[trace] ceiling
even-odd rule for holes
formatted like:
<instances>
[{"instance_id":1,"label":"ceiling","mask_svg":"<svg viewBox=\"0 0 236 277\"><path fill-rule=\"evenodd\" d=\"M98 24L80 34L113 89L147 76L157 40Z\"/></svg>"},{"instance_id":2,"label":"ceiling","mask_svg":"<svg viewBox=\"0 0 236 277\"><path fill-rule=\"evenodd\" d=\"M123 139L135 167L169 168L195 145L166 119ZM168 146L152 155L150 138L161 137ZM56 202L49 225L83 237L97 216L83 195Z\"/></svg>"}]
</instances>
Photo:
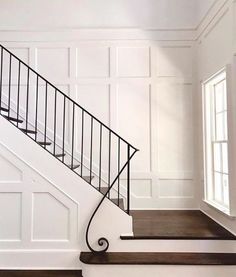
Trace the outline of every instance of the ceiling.
<instances>
[{"instance_id":1,"label":"ceiling","mask_svg":"<svg viewBox=\"0 0 236 277\"><path fill-rule=\"evenodd\" d=\"M49 0L20 0L0 0L0 30L17 30L40 29L65 28L131 28L154 29L191 29L196 28L209 9L216 0Z\"/></svg>"}]
</instances>

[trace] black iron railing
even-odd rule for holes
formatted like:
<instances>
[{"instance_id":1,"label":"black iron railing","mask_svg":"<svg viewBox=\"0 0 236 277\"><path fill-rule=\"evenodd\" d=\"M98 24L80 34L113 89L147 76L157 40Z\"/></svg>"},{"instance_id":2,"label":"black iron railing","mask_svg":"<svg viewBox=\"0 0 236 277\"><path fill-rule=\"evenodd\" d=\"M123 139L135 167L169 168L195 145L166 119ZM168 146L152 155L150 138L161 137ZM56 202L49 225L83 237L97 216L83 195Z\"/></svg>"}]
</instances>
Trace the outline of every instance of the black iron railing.
<instances>
[{"instance_id":1,"label":"black iron railing","mask_svg":"<svg viewBox=\"0 0 236 277\"><path fill-rule=\"evenodd\" d=\"M86 238L87 244L91 251L100 252L106 251L109 245L108 241L104 237L98 241L99 245L103 247L106 242L106 247L100 251L96 251L90 246L88 237L89 227L94 216L105 198L109 198L115 204L129 214L130 210L130 160L138 150L88 111L55 86L7 49L0 45L1 54L0 75L0 114L11 122L56 158L68 167L103 194L102 198L94 212L89 222L86 234Z\"/></svg>"}]
</instances>

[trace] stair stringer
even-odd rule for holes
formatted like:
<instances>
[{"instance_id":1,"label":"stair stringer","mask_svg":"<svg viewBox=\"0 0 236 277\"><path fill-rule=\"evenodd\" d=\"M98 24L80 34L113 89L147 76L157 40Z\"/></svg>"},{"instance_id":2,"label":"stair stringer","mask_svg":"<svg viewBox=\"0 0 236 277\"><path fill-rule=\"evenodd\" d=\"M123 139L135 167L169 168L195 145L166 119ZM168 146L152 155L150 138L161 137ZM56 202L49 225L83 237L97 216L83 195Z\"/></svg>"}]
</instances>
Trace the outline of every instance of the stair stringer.
<instances>
[{"instance_id":1,"label":"stair stringer","mask_svg":"<svg viewBox=\"0 0 236 277\"><path fill-rule=\"evenodd\" d=\"M1 132L0 139L0 150L4 149L17 160L24 164L25 172L32 172L32 175L38 175L67 198L78 205L78 226L76 226L78 235L78 239L76 243L67 248L61 253L57 247L53 248L53 244L49 247L44 246L43 242L36 247L32 245L26 249L21 247L20 241L17 242L17 251L13 251L14 243L8 249L0 250L0 268L81 268L79 261L79 252L88 250L85 241L85 233L88 222L91 216L102 196L99 192L46 151L5 119L0 116L0 128ZM132 218L129 216L107 199L105 199L97 213L92 223L89 233L89 237L93 247L99 250L97 243L98 238L104 237L108 239L110 243L109 251L119 251L120 237L121 234L132 234ZM39 253L52 253L52 255L46 255L42 254L43 259L40 259ZM22 230L25 232L30 232L30 230ZM50 257L53 261L50 263ZM6 185L4 190L7 190Z\"/></svg>"}]
</instances>

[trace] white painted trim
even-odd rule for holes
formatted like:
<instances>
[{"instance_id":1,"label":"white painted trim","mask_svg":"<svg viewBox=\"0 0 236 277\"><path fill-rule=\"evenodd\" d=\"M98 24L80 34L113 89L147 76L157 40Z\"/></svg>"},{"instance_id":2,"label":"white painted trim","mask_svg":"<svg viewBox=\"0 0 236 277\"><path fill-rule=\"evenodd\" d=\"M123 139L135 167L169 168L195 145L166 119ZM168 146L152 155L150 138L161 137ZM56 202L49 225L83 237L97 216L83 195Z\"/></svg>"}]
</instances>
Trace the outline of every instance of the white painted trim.
<instances>
[{"instance_id":1,"label":"white painted trim","mask_svg":"<svg viewBox=\"0 0 236 277\"><path fill-rule=\"evenodd\" d=\"M236 234L232 229L227 226L224 225L214 217L209 214L208 212L201 208L200 207L200 211L204 213L207 216L217 223L222 226L227 230L236 236ZM235 220L235 217L226 215L225 213L220 213L224 216L231 220ZM219 212L219 210L215 208L211 205L210 207L218 212ZM207 203L205 204L209 205L205 200L204 203Z\"/></svg>"},{"instance_id":2,"label":"white painted trim","mask_svg":"<svg viewBox=\"0 0 236 277\"><path fill-rule=\"evenodd\" d=\"M29 270L34 270L38 269L43 270L43 269L47 270L58 269L62 270L63 269L69 270L70 269L81 269L81 265L79 260L79 256L80 252L77 250L69 249L71 250L58 250L52 249L46 250L36 249L28 250L10 249L5 250L0 250L0 269L9 269L14 270L14 269L18 270L22 269Z\"/></svg>"},{"instance_id":3,"label":"white painted trim","mask_svg":"<svg viewBox=\"0 0 236 277\"><path fill-rule=\"evenodd\" d=\"M29 31L24 30L18 31L14 31L0 30L0 36L2 42L37 42L41 41L48 42L61 42L66 41L73 42L77 42L81 40L93 41L102 40L152 40L167 41L171 40L176 41L190 41L194 40L195 34L195 30L170 30L166 29L160 30L145 30L128 28L118 29L110 28L92 29L87 28L83 29L77 29L59 30L41 31L43 30Z\"/></svg>"}]
</instances>

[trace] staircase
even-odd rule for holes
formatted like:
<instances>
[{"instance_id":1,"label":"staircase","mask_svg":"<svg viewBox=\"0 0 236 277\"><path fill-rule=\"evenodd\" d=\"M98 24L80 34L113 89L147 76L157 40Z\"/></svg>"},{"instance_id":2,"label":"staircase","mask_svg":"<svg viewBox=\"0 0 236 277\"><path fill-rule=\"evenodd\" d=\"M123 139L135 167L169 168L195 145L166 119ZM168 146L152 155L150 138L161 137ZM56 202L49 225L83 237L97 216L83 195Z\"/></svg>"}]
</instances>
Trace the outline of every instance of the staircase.
<instances>
[{"instance_id":1,"label":"staircase","mask_svg":"<svg viewBox=\"0 0 236 277\"><path fill-rule=\"evenodd\" d=\"M199 271L203 277L220 276L232 277L236 275L236 247L234 246L235 236L214 222L211 222L200 214L194 214L203 221L199 225L192 225L192 234L186 234L183 230L177 234L173 230L178 224L178 215L170 216L165 212L142 218L142 212L132 212L130 206L130 176L131 160L138 150L113 130L48 81L7 49L0 44L1 51L0 76L0 113L2 117L31 139L64 166L93 188L100 193L100 199L88 221L85 236L87 248L80 256L84 277L103 276L119 277L142 276L146 273L150 276L173 276L172 266L177 264L176 277L185 274L189 276L199 276ZM134 234L120 234L118 241L120 251L106 253L110 246L107 238L103 237L98 239L98 248L91 242L89 236L89 231L91 224L106 198L118 209L132 216L134 220ZM81 276L81 272L60 273L64 276ZM160 232L156 233L141 232L149 227L149 230L158 227ZM199 270L193 273L195 265L199 265ZM201 234L199 226L205 226ZM21 272L19 276L30 274ZM214 228L217 232L209 234ZM189 230L189 224L184 227ZM172 221L172 225L165 223ZM190 212L191 219L194 213ZM152 223L157 222L154 228ZM184 217L179 217L180 222ZM88 248L91 252L86 252Z\"/></svg>"},{"instance_id":2,"label":"staircase","mask_svg":"<svg viewBox=\"0 0 236 277\"><path fill-rule=\"evenodd\" d=\"M89 222L87 230L87 244L91 251L96 251L89 245L88 236L88 231L94 216L106 197L114 204L128 214L130 211L130 161L134 155L138 150L85 109L39 74L6 48L0 45L1 51L0 80L0 114L7 120L28 136L90 185L100 192L103 196L100 202L94 212Z\"/></svg>"}]
</instances>

